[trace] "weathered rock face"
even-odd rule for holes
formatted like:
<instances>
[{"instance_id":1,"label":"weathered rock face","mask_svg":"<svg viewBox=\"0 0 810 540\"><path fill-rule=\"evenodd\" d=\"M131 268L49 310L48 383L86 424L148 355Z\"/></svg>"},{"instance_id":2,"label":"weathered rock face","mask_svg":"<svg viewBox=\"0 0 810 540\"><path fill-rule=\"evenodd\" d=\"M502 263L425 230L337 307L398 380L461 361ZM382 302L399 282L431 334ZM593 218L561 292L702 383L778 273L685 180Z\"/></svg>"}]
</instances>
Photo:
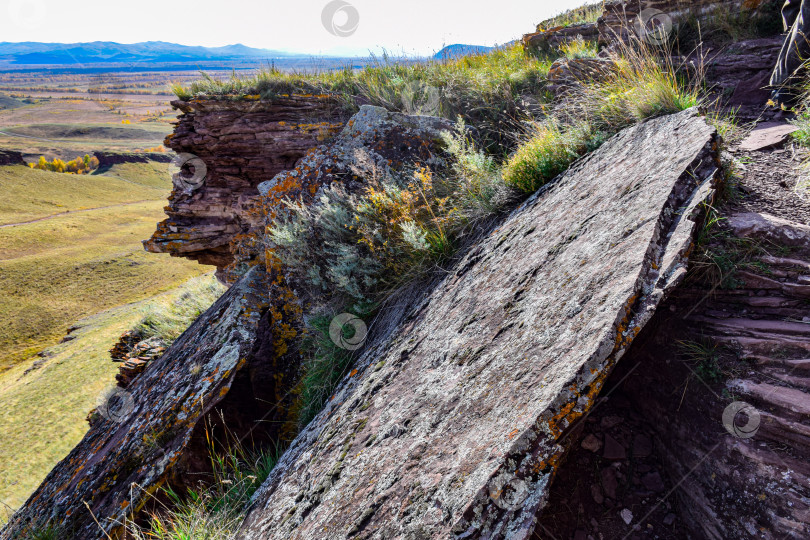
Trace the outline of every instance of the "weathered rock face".
<instances>
[{"instance_id":1,"label":"weathered rock face","mask_svg":"<svg viewBox=\"0 0 810 540\"><path fill-rule=\"evenodd\" d=\"M321 414L296 439L257 496L241 537L246 539L283 538L405 537L526 538L531 534L535 513L544 506L556 465L566 448L563 436L575 420L587 412L608 374L649 318L666 292L681 279L694 228L694 212L711 193L716 170L714 131L690 111L628 129L567 172L548 189L528 201L474 249L408 317L389 342L373 344Z\"/></svg>"},{"instance_id":2,"label":"weathered rock face","mask_svg":"<svg viewBox=\"0 0 810 540\"><path fill-rule=\"evenodd\" d=\"M232 240L260 225L262 217L257 207L258 193L257 186L282 171L291 169L307 151L336 134L344 126L345 112L333 97L322 95L293 95L278 97L271 101L252 99L237 101L176 101L172 104L182 111L174 133L167 138L165 144L180 155L190 154L202 160L207 169L204 183L194 191L176 183L166 211L169 218L160 224L151 239L145 242L147 251L167 253L197 260L202 264L217 265L219 277L233 260L230 244Z\"/></svg>"},{"instance_id":3,"label":"weathered rock face","mask_svg":"<svg viewBox=\"0 0 810 540\"><path fill-rule=\"evenodd\" d=\"M607 46L615 43L617 39L626 40L631 33L638 35L644 29L653 30L653 26L664 21L661 17L665 15L667 23L676 23L691 14L701 16L720 8L753 10L758 8L763 4L767 4L768 0L609 0L604 5L603 13L596 23L589 23L549 28L538 26L535 32L524 35L522 39L524 47L542 50L548 50L580 38Z\"/></svg>"},{"instance_id":4,"label":"weathered rock face","mask_svg":"<svg viewBox=\"0 0 810 540\"><path fill-rule=\"evenodd\" d=\"M564 44L577 39L581 38L586 41L596 42L599 37L599 30L596 23L589 23L562 27L544 28L538 27L534 33L527 34L523 36L522 41L525 48L537 49L541 51L559 47Z\"/></svg>"},{"instance_id":5,"label":"weathered rock face","mask_svg":"<svg viewBox=\"0 0 810 540\"><path fill-rule=\"evenodd\" d=\"M259 416L274 404L276 385L283 382L279 369L267 377L255 361L257 351L265 349L268 280L261 268L256 268L227 292L177 340L165 355L151 364L149 369L133 381L126 391L120 391L99 409L86 436L66 458L58 464L0 535L4 539L24 537L30 527L59 526L60 538L89 539L120 535L125 520L145 504L161 485L171 479L182 485L182 472L186 469L185 452L203 427L201 421L209 411L223 402L235 385L240 403Z\"/></svg>"},{"instance_id":6,"label":"weathered rock face","mask_svg":"<svg viewBox=\"0 0 810 540\"><path fill-rule=\"evenodd\" d=\"M106 168L117 164L130 163L144 163L151 162L170 163L173 157L170 153L152 152L137 153L96 151L94 155L99 161L99 168Z\"/></svg>"},{"instance_id":7,"label":"weathered rock face","mask_svg":"<svg viewBox=\"0 0 810 540\"><path fill-rule=\"evenodd\" d=\"M701 336L741 361L734 363L734 376L710 389L708 399L702 405L693 397L686 403L688 415L697 417L708 400L714 412L684 426L685 418L672 415L671 428L661 435L672 450L667 454L673 473L687 477L679 494L694 534L711 539L755 537L769 539L810 538L810 380L807 376L810 363L810 226L756 213L731 215L726 223L734 236L787 255L762 257L766 270L755 267L737 273L737 288L711 291L686 290L681 294L678 315L689 305L698 307L684 318L687 333ZM713 437L708 425L719 421L727 430ZM699 450L706 456L702 463L691 462ZM728 430L728 413L734 421L732 430ZM697 472L687 476L688 471L697 465ZM663 399L657 404L662 408L669 404ZM735 409L732 402L748 404ZM635 385L639 396L645 390Z\"/></svg>"},{"instance_id":8,"label":"weathered rock face","mask_svg":"<svg viewBox=\"0 0 810 540\"><path fill-rule=\"evenodd\" d=\"M719 8L726 8L737 11L741 9L753 10L758 8L768 0L616 0L608 0L605 4L605 11L598 21L599 42L604 45L608 45L616 41L617 37L625 40L630 32L635 31L633 26L654 23L653 18L665 14L673 24L689 14L703 15Z\"/></svg>"},{"instance_id":9,"label":"weathered rock face","mask_svg":"<svg viewBox=\"0 0 810 540\"><path fill-rule=\"evenodd\" d=\"M778 35L777 37L749 40L736 43L721 51L711 53L706 60L706 76L716 88L715 92L728 96L729 105L753 105L762 107L770 96L769 81L784 39Z\"/></svg>"},{"instance_id":10,"label":"weathered rock face","mask_svg":"<svg viewBox=\"0 0 810 540\"><path fill-rule=\"evenodd\" d=\"M810 383L807 375L810 368L810 227L755 212L727 216L728 234L748 250L757 245L785 255L776 257L760 251L759 263L735 274L733 288L689 278L663 305L606 384L611 398L597 411L597 416L613 403L625 403L625 409L642 421L633 423L625 412L584 426L582 449L572 454L561 475L557 497L568 499L566 506L556 499L549 515L541 515L537 529L559 538L572 537L577 529L584 535L619 537L632 533L641 538L702 538L716 540L733 538L800 539L810 538ZM660 467L659 479L647 478L636 453L638 429L654 437L655 454L649 457ZM645 493L648 503L632 506L634 517L630 525L619 522L619 510L631 506L620 500L624 491ZM606 435L617 424L631 424L616 434ZM622 466L617 454L637 457ZM619 450L607 459L594 458L608 455L608 444ZM644 453L649 456L654 450L648 439ZM598 470L602 483L591 477L591 471ZM574 485L586 487L581 494ZM580 507L579 512L564 509Z\"/></svg>"}]
</instances>

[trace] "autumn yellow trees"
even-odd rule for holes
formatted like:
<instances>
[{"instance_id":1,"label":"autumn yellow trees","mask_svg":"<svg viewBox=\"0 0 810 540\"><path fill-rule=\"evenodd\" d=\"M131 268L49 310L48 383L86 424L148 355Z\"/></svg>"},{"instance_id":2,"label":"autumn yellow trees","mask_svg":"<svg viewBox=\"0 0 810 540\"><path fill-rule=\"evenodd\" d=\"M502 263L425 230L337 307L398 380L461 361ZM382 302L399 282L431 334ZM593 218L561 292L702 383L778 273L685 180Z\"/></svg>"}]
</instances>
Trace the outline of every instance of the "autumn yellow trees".
<instances>
[{"instance_id":1,"label":"autumn yellow trees","mask_svg":"<svg viewBox=\"0 0 810 540\"><path fill-rule=\"evenodd\" d=\"M96 157L86 154L82 157L78 157L73 160L65 162L66 161L56 158L50 162L42 155L39 159L36 163L29 163L29 167L36 169L62 173L66 173L85 174L99 167L99 162Z\"/></svg>"}]
</instances>

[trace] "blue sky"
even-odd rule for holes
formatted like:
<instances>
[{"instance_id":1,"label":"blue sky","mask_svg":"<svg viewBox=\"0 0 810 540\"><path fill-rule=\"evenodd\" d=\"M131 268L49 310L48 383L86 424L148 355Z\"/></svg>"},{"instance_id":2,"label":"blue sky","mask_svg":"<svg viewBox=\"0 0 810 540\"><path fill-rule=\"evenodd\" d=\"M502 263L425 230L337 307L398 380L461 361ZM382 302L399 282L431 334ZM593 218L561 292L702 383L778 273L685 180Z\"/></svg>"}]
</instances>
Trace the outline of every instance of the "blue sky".
<instances>
[{"instance_id":1,"label":"blue sky","mask_svg":"<svg viewBox=\"0 0 810 540\"><path fill-rule=\"evenodd\" d=\"M364 54L385 49L394 53L427 54L437 51L445 44L460 43L487 45L506 42L532 30L537 22L569 8L583 4L586 0L500 0L496 1L456 0L332 0L336 5L327 0L195 0L188 2L160 0L0 0L0 41L38 41L51 42L114 41L125 43L155 40L193 45L218 46L239 43L260 48L277 49L314 54Z\"/></svg>"}]
</instances>

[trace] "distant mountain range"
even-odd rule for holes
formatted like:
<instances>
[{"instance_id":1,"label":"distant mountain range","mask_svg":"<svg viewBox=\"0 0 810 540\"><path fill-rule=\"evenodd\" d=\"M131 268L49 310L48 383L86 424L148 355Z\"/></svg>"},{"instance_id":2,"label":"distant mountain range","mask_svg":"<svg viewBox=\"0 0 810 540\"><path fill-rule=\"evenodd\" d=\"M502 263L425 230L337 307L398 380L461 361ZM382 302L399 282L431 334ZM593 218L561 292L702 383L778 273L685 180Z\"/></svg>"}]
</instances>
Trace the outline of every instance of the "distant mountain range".
<instances>
[{"instance_id":1,"label":"distant mountain range","mask_svg":"<svg viewBox=\"0 0 810 540\"><path fill-rule=\"evenodd\" d=\"M40 65L154 63L247 60L299 57L303 55L274 50L252 48L239 44L211 48L196 46L189 46L157 41L130 44L121 44L113 42L98 42L67 44L53 43L27 42L16 43L0 42L0 62L19 65Z\"/></svg>"},{"instance_id":2,"label":"distant mountain range","mask_svg":"<svg viewBox=\"0 0 810 540\"><path fill-rule=\"evenodd\" d=\"M33 42L0 42L0 65L11 66L38 66L42 65L79 67L87 65L122 64L132 65L163 64L171 64L232 61L237 62L255 62L277 59L297 59L310 57L308 55L276 50L253 48L240 44L217 47L188 46L158 41L151 41L133 44L123 44L112 42L94 42L69 44ZM494 48L478 45L454 44L445 47L433 56L439 60L456 58L467 55L486 53Z\"/></svg>"},{"instance_id":3,"label":"distant mountain range","mask_svg":"<svg viewBox=\"0 0 810 540\"><path fill-rule=\"evenodd\" d=\"M459 44L455 44L444 47L442 50L435 54L433 58L438 60L451 59L469 55L482 54L486 53L492 50L495 47L490 47L477 45Z\"/></svg>"}]
</instances>

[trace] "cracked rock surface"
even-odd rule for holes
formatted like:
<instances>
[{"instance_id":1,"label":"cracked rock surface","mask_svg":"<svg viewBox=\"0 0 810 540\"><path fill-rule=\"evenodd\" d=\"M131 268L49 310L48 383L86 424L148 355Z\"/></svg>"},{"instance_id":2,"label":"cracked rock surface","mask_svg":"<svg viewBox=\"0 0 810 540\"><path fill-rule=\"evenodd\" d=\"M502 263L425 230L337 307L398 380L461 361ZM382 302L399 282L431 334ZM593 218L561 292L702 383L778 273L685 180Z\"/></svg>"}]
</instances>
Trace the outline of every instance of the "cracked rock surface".
<instances>
[{"instance_id":1,"label":"cracked rock surface","mask_svg":"<svg viewBox=\"0 0 810 540\"><path fill-rule=\"evenodd\" d=\"M453 268L441 284L408 316L386 344L369 347L324 411L299 435L257 495L239 538L484 538L529 538L536 514L546 503L549 483L568 444L565 433L591 406L610 372L668 292L682 279L702 201L712 198L717 169L715 132L693 110L628 128L525 203L475 247Z\"/></svg>"}]
</instances>

